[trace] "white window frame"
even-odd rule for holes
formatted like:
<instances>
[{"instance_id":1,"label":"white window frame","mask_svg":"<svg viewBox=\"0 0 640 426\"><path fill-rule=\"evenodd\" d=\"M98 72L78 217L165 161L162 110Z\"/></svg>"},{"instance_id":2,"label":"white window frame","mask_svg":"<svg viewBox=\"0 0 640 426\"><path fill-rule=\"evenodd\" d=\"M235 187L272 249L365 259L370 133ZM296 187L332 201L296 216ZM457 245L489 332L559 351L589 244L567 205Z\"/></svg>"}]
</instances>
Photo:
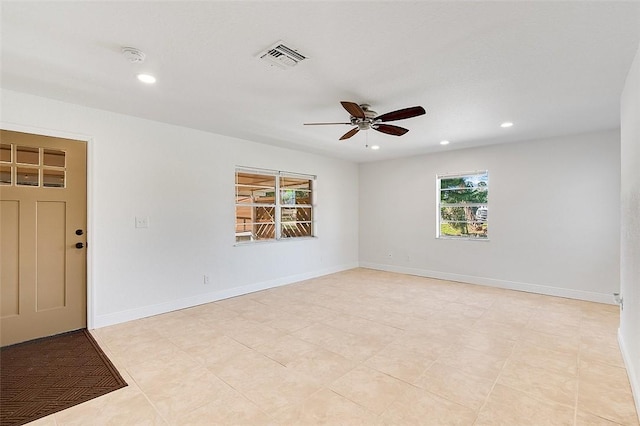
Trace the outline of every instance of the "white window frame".
<instances>
[{"instance_id":1,"label":"white window frame","mask_svg":"<svg viewBox=\"0 0 640 426\"><path fill-rule=\"evenodd\" d=\"M489 207L489 201L488 197L489 187L489 170L476 170L478 171L438 174L436 176L436 239L473 241L489 241L488 213ZM479 221L486 223L486 229L485 236L473 235L469 234L461 236L445 235L442 234L442 225L443 221L442 216L442 193L441 182L443 179L462 178L486 175L487 201L484 203L458 203L444 204L444 206L451 207L470 207L485 210L484 219Z\"/></svg>"},{"instance_id":2,"label":"white window frame","mask_svg":"<svg viewBox=\"0 0 640 426\"><path fill-rule=\"evenodd\" d=\"M236 166L234 176L234 188L238 187L237 178L237 173L243 173L275 177L275 187L274 204L250 204L251 207L275 207L275 218L274 225L275 227L274 238L256 240L238 241L236 231L236 240L235 245L241 245L267 242L296 240L316 238L316 186L317 176L314 175L266 169L262 169L240 166ZM310 190L311 194L310 200L311 204L293 205L298 208L307 208L311 210L311 219L310 223L311 231L311 235L282 237L282 209L290 205L282 203L281 191L281 178L288 178L302 179L311 181L311 186ZM234 216L234 225L237 218L237 212ZM235 203L236 208L241 204Z\"/></svg>"}]
</instances>

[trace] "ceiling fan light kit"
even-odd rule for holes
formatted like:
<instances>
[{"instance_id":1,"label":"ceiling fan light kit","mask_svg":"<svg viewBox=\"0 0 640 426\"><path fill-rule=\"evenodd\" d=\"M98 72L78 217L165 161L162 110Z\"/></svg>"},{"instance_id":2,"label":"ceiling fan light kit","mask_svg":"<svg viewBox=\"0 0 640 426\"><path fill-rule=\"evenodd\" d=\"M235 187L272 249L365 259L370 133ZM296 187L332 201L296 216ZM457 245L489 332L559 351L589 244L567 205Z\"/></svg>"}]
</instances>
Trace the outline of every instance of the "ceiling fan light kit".
<instances>
[{"instance_id":1,"label":"ceiling fan light kit","mask_svg":"<svg viewBox=\"0 0 640 426\"><path fill-rule=\"evenodd\" d=\"M372 129L389 135L400 136L406 134L409 130L405 128L393 125L383 124L385 122L401 120L423 115L427 113L422 106L416 106L402 109L383 114L378 116L376 111L371 110L369 104L359 104L347 101L341 101L341 105L350 115L350 121L347 123L303 123L306 125L337 125L341 124L355 126L340 138L340 140L349 139L361 130L367 130Z\"/></svg>"}]
</instances>

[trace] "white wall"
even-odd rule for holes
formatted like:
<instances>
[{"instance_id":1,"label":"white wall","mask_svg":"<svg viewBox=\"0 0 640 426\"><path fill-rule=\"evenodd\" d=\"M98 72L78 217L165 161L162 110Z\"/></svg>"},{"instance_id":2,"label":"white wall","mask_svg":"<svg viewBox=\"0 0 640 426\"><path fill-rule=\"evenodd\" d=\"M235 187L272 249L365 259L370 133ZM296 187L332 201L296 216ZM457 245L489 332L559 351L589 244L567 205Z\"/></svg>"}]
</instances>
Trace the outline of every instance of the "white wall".
<instances>
[{"instance_id":1,"label":"white wall","mask_svg":"<svg viewBox=\"0 0 640 426\"><path fill-rule=\"evenodd\" d=\"M627 77L621 100L621 286L621 294L624 300L624 308L621 313L621 318L619 339L635 398L637 410L640 417L640 47Z\"/></svg>"},{"instance_id":2,"label":"white wall","mask_svg":"<svg viewBox=\"0 0 640 426\"><path fill-rule=\"evenodd\" d=\"M611 131L519 143L450 151L429 155L360 165L360 264L367 267L569 297L612 303L612 293L619 289L619 221L620 155L619 132ZM482 170L489 170L489 241L460 241L435 238L436 205L435 182L436 174Z\"/></svg>"},{"instance_id":3,"label":"white wall","mask_svg":"<svg viewBox=\"0 0 640 426\"><path fill-rule=\"evenodd\" d=\"M10 91L2 91L2 126L13 130L89 139L89 256L90 326L99 327L303 279L357 266L358 172L356 164L303 153L51 100ZM317 175L317 220L318 238L234 247L234 170L235 164ZM135 229L134 216L150 216L149 229ZM211 284L203 285L204 274L211 275Z\"/></svg>"}]
</instances>

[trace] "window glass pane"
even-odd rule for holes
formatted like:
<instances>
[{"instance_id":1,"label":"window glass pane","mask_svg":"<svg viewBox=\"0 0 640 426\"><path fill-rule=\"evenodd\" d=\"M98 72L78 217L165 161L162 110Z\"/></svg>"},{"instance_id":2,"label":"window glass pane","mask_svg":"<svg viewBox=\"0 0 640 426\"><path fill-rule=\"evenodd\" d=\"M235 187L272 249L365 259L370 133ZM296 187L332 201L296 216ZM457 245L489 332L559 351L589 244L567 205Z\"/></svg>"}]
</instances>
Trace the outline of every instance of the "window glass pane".
<instances>
[{"instance_id":1,"label":"window glass pane","mask_svg":"<svg viewBox=\"0 0 640 426\"><path fill-rule=\"evenodd\" d=\"M485 206L478 206L476 207L441 207L441 221L440 230L441 236L450 236L477 237L486 238L488 229L487 222L487 215L488 211Z\"/></svg>"},{"instance_id":2,"label":"window glass pane","mask_svg":"<svg viewBox=\"0 0 640 426\"><path fill-rule=\"evenodd\" d=\"M283 207L281 210L281 236L284 238L308 236L312 236L312 208L297 208Z\"/></svg>"},{"instance_id":3,"label":"window glass pane","mask_svg":"<svg viewBox=\"0 0 640 426\"><path fill-rule=\"evenodd\" d=\"M483 173L442 178L440 185L441 189L466 188L486 188L488 185L488 173Z\"/></svg>"},{"instance_id":4,"label":"window glass pane","mask_svg":"<svg viewBox=\"0 0 640 426\"><path fill-rule=\"evenodd\" d=\"M303 208L299 207L295 208L283 207L281 210L281 222L302 221L312 221L312 208Z\"/></svg>"},{"instance_id":5,"label":"window glass pane","mask_svg":"<svg viewBox=\"0 0 640 426\"><path fill-rule=\"evenodd\" d=\"M296 178L288 177L281 177L280 184L282 189L298 189L311 190L311 180L307 179Z\"/></svg>"},{"instance_id":6,"label":"window glass pane","mask_svg":"<svg viewBox=\"0 0 640 426\"><path fill-rule=\"evenodd\" d=\"M291 205L311 205L311 198L312 180L301 178L285 177L281 177L280 182L281 198L280 200L282 204Z\"/></svg>"},{"instance_id":7,"label":"window glass pane","mask_svg":"<svg viewBox=\"0 0 640 426\"><path fill-rule=\"evenodd\" d=\"M43 154L43 164L46 166L65 167L65 153L64 151L49 149L44 149Z\"/></svg>"},{"instance_id":8,"label":"window glass pane","mask_svg":"<svg viewBox=\"0 0 640 426\"><path fill-rule=\"evenodd\" d=\"M247 241L271 239L275 238L275 207L256 207L240 205L236 207L236 225L235 227L236 241Z\"/></svg>"},{"instance_id":9,"label":"window glass pane","mask_svg":"<svg viewBox=\"0 0 640 426\"><path fill-rule=\"evenodd\" d=\"M65 171L61 170L53 170L43 169L43 187L65 187Z\"/></svg>"},{"instance_id":10,"label":"window glass pane","mask_svg":"<svg viewBox=\"0 0 640 426\"><path fill-rule=\"evenodd\" d=\"M444 204L456 204L479 203L486 203L488 192L485 188L471 188L467 189L450 189L441 191L441 202Z\"/></svg>"},{"instance_id":11,"label":"window glass pane","mask_svg":"<svg viewBox=\"0 0 640 426\"><path fill-rule=\"evenodd\" d=\"M465 188L466 186L463 178L461 177L457 177L455 178L442 178L440 183L441 187L442 190L446 189L461 188Z\"/></svg>"},{"instance_id":12,"label":"window glass pane","mask_svg":"<svg viewBox=\"0 0 640 426\"><path fill-rule=\"evenodd\" d=\"M0 161L5 162L10 162L12 161L11 150L11 145L9 144L0 144Z\"/></svg>"},{"instance_id":13,"label":"window glass pane","mask_svg":"<svg viewBox=\"0 0 640 426\"><path fill-rule=\"evenodd\" d=\"M281 203L285 205L311 205L311 192L306 190L286 189L281 191Z\"/></svg>"},{"instance_id":14,"label":"window glass pane","mask_svg":"<svg viewBox=\"0 0 640 426\"><path fill-rule=\"evenodd\" d=\"M485 239L488 237L487 233L488 231L486 222L482 223L477 223L474 225L463 223L441 222L440 229L440 235L443 237L476 238Z\"/></svg>"},{"instance_id":15,"label":"window glass pane","mask_svg":"<svg viewBox=\"0 0 640 426\"><path fill-rule=\"evenodd\" d=\"M267 175L236 172L236 184L241 185L245 185L266 188L275 188L276 176L272 175Z\"/></svg>"},{"instance_id":16,"label":"window glass pane","mask_svg":"<svg viewBox=\"0 0 640 426\"><path fill-rule=\"evenodd\" d=\"M252 222L252 207L248 206L236 206L236 232L250 231L250 229Z\"/></svg>"},{"instance_id":17,"label":"window glass pane","mask_svg":"<svg viewBox=\"0 0 640 426\"><path fill-rule=\"evenodd\" d=\"M282 238L303 237L308 236L312 236L312 229L311 222L282 222L281 234Z\"/></svg>"},{"instance_id":18,"label":"window glass pane","mask_svg":"<svg viewBox=\"0 0 640 426\"><path fill-rule=\"evenodd\" d=\"M236 185L236 204L245 203L250 204L254 203L261 204L275 204L275 187L271 188L267 187L258 186Z\"/></svg>"},{"instance_id":19,"label":"window glass pane","mask_svg":"<svg viewBox=\"0 0 640 426\"><path fill-rule=\"evenodd\" d=\"M17 169L16 180L16 184L24 186L39 186L39 170L35 168L28 168L20 167Z\"/></svg>"},{"instance_id":20,"label":"window glass pane","mask_svg":"<svg viewBox=\"0 0 640 426\"><path fill-rule=\"evenodd\" d=\"M486 206L470 206L468 207L441 207L441 218L445 221L465 221L469 222L482 221L487 221L488 209Z\"/></svg>"},{"instance_id":21,"label":"window glass pane","mask_svg":"<svg viewBox=\"0 0 640 426\"><path fill-rule=\"evenodd\" d=\"M31 147L17 146L16 149L16 161L19 163L26 164L39 165L39 149Z\"/></svg>"},{"instance_id":22,"label":"window glass pane","mask_svg":"<svg viewBox=\"0 0 640 426\"><path fill-rule=\"evenodd\" d=\"M237 172L236 175L236 204L244 203L251 204L255 203L260 204L275 204L276 182L276 177L271 175L267 175L244 173Z\"/></svg>"},{"instance_id":23,"label":"window glass pane","mask_svg":"<svg viewBox=\"0 0 640 426\"><path fill-rule=\"evenodd\" d=\"M275 207L253 207L253 222L260 223L275 223Z\"/></svg>"},{"instance_id":24,"label":"window glass pane","mask_svg":"<svg viewBox=\"0 0 640 426\"><path fill-rule=\"evenodd\" d=\"M275 223L265 223L261 224L254 224L253 229L254 240L262 240L275 239Z\"/></svg>"},{"instance_id":25,"label":"window glass pane","mask_svg":"<svg viewBox=\"0 0 640 426\"><path fill-rule=\"evenodd\" d=\"M11 176L11 167L9 166L0 166L0 184L10 184L12 183Z\"/></svg>"}]
</instances>

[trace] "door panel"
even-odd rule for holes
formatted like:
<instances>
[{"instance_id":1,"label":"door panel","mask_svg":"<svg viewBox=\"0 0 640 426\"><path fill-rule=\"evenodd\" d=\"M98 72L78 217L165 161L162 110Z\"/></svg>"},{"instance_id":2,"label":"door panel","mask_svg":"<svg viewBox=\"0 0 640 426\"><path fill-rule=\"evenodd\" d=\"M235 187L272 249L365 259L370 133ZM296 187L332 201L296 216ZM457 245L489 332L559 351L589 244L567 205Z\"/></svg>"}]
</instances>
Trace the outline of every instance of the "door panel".
<instances>
[{"instance_id":1,"label":"door panel","mask_svg":"<svg viewBox=\"0 0 640 426\"><path fill-rule=\"evenodd\" d=\"M36 267L38 273L36 279L36 310L40 311L48 309L61 308L65 307L66 291L65 266L66 202L36 202L36 221L37 225L36 236Z\"/></svg>"},{"instance_id":2,"label":"door panel","mask_svg":"<svg viewBox=\"0 0 640 426\"><path fill-rule=\"evenodd\" d=\"M78 141L0 130L2 178L0 182L0 198L2 205L0 224L2 259L2 278L0 314L0 346L86 327L86 248L76 249L76 243L81 242L86 246L86 143ZM75 234L76 228L84 231L82 237Z\"/></svg>"},{"instance_id":3,"label":"door panel","mask_svg":"<svg viewBox=\"0 0 640 426\"><path fill-rule=\"evenodd\" d=\"M18 260L19 238L19 201L2 200L0 203L1 208L0 213L0 228L2 232L1 244L0 248L1 260L0 266L1 270L1 305L0 310L2 317L14 316L19 314L19 289L18 270L19 264Z\"/></svg>"}]
</instances>

